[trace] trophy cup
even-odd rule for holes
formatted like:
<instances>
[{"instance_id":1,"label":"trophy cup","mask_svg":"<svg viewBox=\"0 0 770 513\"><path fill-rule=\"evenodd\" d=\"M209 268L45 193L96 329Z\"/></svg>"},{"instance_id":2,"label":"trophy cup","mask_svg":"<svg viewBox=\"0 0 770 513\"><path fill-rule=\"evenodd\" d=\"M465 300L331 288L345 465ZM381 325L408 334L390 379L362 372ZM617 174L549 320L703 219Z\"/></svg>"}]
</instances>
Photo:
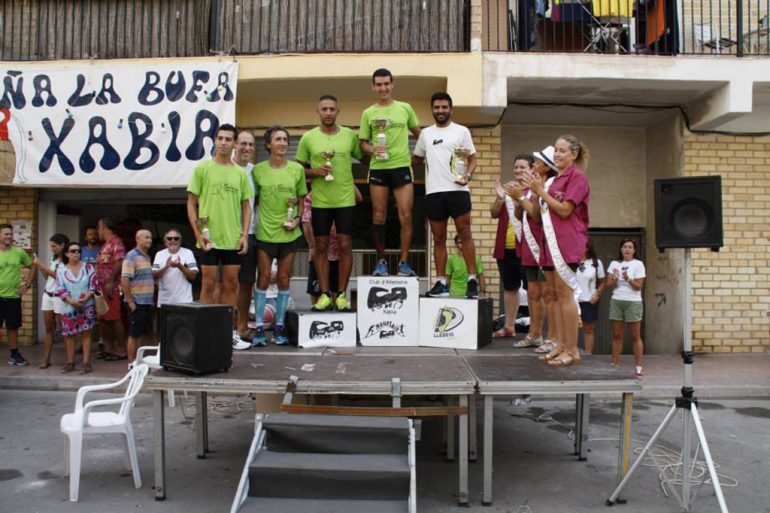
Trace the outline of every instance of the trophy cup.
<instances>
[{"instance_id":1,"label":"trophy cup","mask_svg":"<svg viewBox=\"0 0 770 513\"><path fill-rule=\"evenodd\" d=\"M385 131L391 122L387 119L376 119L372 121L377 131L375 138L375 146L384 150L386 147L387 141L387 137ZM388 156L387 152L385 152L376 156L377 160L388 160Z\"/></svg>"},{"instance_id":2,"label":"trophy cup","mask_svg":"<svg viewBox=\"0 0 770 513\"><path fill-rule=\"evenodd\" d=\"M454 165L452 170L454 175L454 181L461 185L466 185L468 182L468 175L466 174L467 168L467 160L470 155L470 150L462 147L458 147L453 150L454 156Z\"/></svg>"},{"instance_id":3,"label":"trophy cup","mask_svg":"<svg viewBox=\"0 0 770 513\"><path fill-rule=\"evenodd\" d=\"M291 230L292 228L294 216L294 206L296 206L298 202L298 197L290 197L285 200L288 206L287 213L287 218L283 225L287 230Z\"/></svg>"},{"instance_id":4,"label":"trophy cup","mask_svg":"<svg viewBox=\"0 0 770 513\"><path fill-rule=\"evenodd\" d=\"M214 246L210 239L210 232L207 226L208 220L208 216L196 218L196 225L199 227L200 235L208 241L203 249L207 251L213 248Z\"/></svg>"},{"instance_id":5,"label":"trophy cup","mask_svg":"<svg viewBox=\"0 0 770 513\"><path fill-rule=\"evenodd\" d=\"M328 150L323 152L322 151L322 155L326 160L325 165L332 168L332 160L335 155L335 150ZM329 173L325 177L325 181L329 182L330 181L335 181L330 169Z\"/></svg>"}]
</instances>

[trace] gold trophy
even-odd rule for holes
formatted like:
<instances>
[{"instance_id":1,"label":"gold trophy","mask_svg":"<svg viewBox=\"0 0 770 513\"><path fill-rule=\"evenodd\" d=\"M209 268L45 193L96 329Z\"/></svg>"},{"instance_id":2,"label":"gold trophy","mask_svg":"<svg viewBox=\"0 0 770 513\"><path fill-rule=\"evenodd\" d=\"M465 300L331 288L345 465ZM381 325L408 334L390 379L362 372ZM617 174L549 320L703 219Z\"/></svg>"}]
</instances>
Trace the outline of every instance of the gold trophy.
<instances>
[{"instance_id":1,"label":"gold trophy","mask_svg":"<svg viewBox=\"0 0 770 513\"><path fill-rule=\"evenodd\" d=\"M467 170L467 161L470 155L470 150L462 147L458 147L453 150L454 158L452 171L453 173L455 182L461 185L467 185L469 178L466 172Z\"/></svg>"},{"instance_id":2,"label":"gold trophy","mask_svg":"<svg viewBox=\"0 0 770 513\"><path fill-rule=\"evenodd\" d=\"M212 249L214 246L210 239L210 232L207 226L208 220L209 220L207 216L196 218L195 222L199 229L201 236L208 241L203 249L208 250Z\"/></svg>"},{"instance_id":3,"label":"gold trophy","mask_svg":"<svg viewBox=\"0 0 770 513\"><path fill-rule=\"evenodd\" d=\"M322 152L322 156L326 159L325 165L332 169L332 160L335 155L335 150L332 149ZM325 177L325 181L329 182L334 180L331 169Z\"/></svg>"},{"instance_id":4,"label":"gold trophy","mask_svg":"<svg viewBox=\"0 0 770 513\"><path fill-rule=\"evenodd\" d=\"M385 131L391 122L387 119L374 119L373 124L377 131L374 141L376 147L381 148L385 150L387 146L387 137ZM388 155L386 151L376 155L376 160L388 160Z\"/></svg>"},{"instance_id":5,"label":"gold trophy","mask_svg":"<svg viewBox=\"0 0 770 513\"><path fill-rule=\"evenodd\" d=\"M283 225L287 230L291 230L293 228L294 212L294 206L296 206L298 202L298 197L290 197L285 200L288 206L287 213L287 218Z\"/></svg>"}]
</instances>

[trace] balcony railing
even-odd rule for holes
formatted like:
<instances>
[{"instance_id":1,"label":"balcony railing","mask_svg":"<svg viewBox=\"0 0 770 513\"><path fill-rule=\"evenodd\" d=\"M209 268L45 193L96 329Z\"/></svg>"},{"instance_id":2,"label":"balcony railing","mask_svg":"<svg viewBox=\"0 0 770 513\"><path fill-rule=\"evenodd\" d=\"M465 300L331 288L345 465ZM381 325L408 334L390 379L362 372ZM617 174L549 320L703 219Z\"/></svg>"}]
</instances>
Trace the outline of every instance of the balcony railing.
<instances>
[{"instance_id":1,"label":"balcony railing","mask_svg":"<svg viewBox=\"0 0 770 513\"><path fill-rule=\"evenodd\" d=\"M486 0L482 14L484 19L483 48L494 51L567 52L639 54L724 54L742 56L770 56L768 29L769 0L549 0Z\"/></svg>"},{"instance_id":2,"label":"balcony railing","mask_svg":"<svg viewBox=\"0 0 770 513\"><path fill-rule=\"evenodd\" d=\"M0 61L177 57L203 56L220 52L236 54L335 52L459 52L470 50L470 0L72 0L67 2L52 0L0 0Z\"/></svg>"}]
</instances>

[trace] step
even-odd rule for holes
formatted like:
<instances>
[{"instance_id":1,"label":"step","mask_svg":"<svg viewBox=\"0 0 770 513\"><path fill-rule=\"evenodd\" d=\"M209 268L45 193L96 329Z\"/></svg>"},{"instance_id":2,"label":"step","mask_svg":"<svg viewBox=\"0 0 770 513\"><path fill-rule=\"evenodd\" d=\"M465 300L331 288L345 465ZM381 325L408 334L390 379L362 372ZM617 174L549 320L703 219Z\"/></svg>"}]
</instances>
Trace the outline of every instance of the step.
<instances>
[{"instance_id":1,"label":"step","mask_svg":"<svg viewBox=\"0 0 770 513\"><path fill-rule=\"evenodd\" d=\"M404 454L408 451L409 435L409 426L408 419L400 417L393 418L383 417L287 414L270 414L263 421L263 427L266 432L266 446L269 450L279 452L336 453Z\"/></svg>"},{"instance_id":2,"label":"step","mask_svg":"<svg viewBox=\"0 0 770 513\"><path fill-rule=\"evenodd\" d=\"M284 452L274 452L267 449L258 452L249 469L249 496L261 497L315 498L326 499L407 500L410 489L410 472L406 454L331 454Z\"/></svg>"},{"instance_id":3,"label":"step","mask_svg":"<svg viewBox=\"0 0 770 513\"><path fill-rule=\"evenodd\" d=\"M408 513L408 502L404 500L345 500L311 499L274 498L254 497L247 497L239 510L239 513Z\"/></svg>"}]
</instances>

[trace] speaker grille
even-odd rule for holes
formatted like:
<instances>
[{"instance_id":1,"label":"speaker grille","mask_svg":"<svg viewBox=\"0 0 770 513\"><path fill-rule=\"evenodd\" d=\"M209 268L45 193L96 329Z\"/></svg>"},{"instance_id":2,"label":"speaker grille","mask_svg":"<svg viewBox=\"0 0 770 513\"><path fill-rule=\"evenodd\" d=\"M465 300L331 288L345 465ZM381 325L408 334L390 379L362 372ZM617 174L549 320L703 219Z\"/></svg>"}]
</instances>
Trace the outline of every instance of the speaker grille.
<instances>
[{"instance_id":1,"label":"speaker grille","mask_svg":"<svg viewBox=\"0 0 770 513\"><path fill-rule=\"evenodd\" d=\"M701 237L706 234L713 222L713 212L709 205L699 199L695 198L690 200L678 202L672 210L671 217L671 223L674 230L678 235L685 239L695 239Z\"/></svg>"}]
</instances>

